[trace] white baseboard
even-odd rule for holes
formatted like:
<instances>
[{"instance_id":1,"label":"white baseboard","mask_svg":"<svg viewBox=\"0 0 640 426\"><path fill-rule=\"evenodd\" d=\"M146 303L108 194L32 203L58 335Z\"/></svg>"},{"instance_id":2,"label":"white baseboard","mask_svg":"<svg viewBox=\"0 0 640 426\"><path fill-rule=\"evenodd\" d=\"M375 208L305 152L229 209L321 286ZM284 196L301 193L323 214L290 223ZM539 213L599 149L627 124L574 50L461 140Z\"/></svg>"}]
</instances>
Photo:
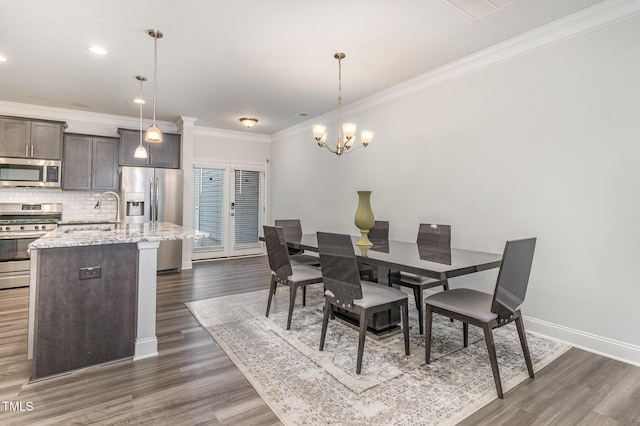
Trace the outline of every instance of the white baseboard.
<instances>
[{"instance_id":1,"label":"white baseboard","mask_svg":"<svg viewBox=\"0 0 640 426\"><path fill-rule=\"evenodd\" d=\"M193 269L192 262L191 260L184 260L183 258L181 270L188 270Z\"/></svg>"},{"instance_id":2,"label":"white baseboard","mask_svg":"<svg viewBox=\"0 0 640 426\"><path fill-rule=\"evenodd\" d=\"M136 361L156 356L158 356L158 342L156 337L152 337L154 338L136 339L134 353L133 361Z\"/></svg>"},{"instance_id":3,"label":"white baseboard","mask_svg":"<svg viewBox=\"0 0 640 426\"><path fill-rule=\"evenodd\" d=\"M555 324L527 316L523 316L525 323L526 331L561 341L583 350L633 365L640 367L640 346L630 344L590 333Z\"/></svg>"},{"instance_id":4,"label":"white baseboard","mask_svg":"<svg viewBox=\"0 0 640 426\"><path fill-rule=\"evenodd\" d=\"M546 321L523 315L526 331L566 343L583 350L609 358L640 367L640 346L634 345L583 331L548 322ZM425 296L439 292L435 290L425 290Z\"/></svg>"}]
</instances>

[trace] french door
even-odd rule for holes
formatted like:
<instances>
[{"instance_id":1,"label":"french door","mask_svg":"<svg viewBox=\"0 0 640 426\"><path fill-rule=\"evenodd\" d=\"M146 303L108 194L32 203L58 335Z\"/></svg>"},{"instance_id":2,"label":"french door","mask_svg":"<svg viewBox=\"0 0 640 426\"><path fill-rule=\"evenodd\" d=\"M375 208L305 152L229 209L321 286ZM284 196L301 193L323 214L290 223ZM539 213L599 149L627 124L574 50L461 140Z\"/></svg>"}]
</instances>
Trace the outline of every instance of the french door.
<instances>
[{"instance_id":1,"label":"french door","mask_svg":"<svg viewBox=\"0 0 640 426\"><path fill-rule=\"evenodd\" d=\"M263 247L259 239L265 216L265 180L264 165L218 164L208 164L194 166L195 189L194 225L196 229L210 233L212 237L195 241L193 259L200 259L258 254L263 254Z\"/></svg>"}]
</instances>

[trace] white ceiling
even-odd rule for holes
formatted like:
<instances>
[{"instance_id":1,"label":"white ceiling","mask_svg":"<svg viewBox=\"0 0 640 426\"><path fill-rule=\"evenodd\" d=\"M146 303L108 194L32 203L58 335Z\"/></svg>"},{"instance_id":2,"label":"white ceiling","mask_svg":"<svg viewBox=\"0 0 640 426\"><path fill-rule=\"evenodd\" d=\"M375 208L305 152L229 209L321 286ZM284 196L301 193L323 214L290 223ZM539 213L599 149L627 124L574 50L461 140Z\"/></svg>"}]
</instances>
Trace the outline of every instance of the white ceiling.
<instances>
[{"instance_id":1,"label":"white ceiling","mask_svg":"<svg viewBox=\"0 0 640 426\"><path fill-rule=\"evenodd\" d=\"M260 122L249 132L271 134L306 120L300 113L316 116L336 108L338 85L338 64L333 53L346 52L346 58L342 61L343 103L349 103L604 1L601 0L279 0L0 0L0 54L9 60L0 64L0 100L127 116L138 117L139 109L131 100L139 94L138 74L145 75L145 119L152 116L153 39L146 31L154 28L164 32L164 37L158 41L158 75L157 120L174 121L181 115L197 118L196 125L243 131L238 119L243 116L255 116ZM85 49L95 43L109 49L110 55L98 58ZM467 13L460 10L460 4L469 6Z\"/></svg>"}]
</instances>

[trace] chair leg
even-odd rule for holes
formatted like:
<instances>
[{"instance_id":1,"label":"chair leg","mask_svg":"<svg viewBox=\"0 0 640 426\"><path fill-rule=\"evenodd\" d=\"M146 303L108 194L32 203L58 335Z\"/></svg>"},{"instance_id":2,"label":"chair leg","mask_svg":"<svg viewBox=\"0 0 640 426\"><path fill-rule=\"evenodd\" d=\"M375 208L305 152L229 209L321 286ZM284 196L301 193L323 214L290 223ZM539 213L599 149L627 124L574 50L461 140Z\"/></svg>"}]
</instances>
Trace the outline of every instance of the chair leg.
<instances>
[{"instance_id":1,"label":"chair leg","mask_svg":"<svg viewBox=\"0 0 640 426\"><path fill-rule=\"evenodd\" d=\"M409 326L408 321L409 323L408 308L408 300L405 299L401 305L403 328L404 333L405 353L406 355L410 355L409 336Z\"/></svg>"},{"instance_id":2,"label":"chair leg","mask_svg":"<svg viewBox=\"0 0 640 426\"><path fill-rule=\"evenodd\" d=\"M290 284L290 296L289 309L286 330L290 330L293 311L294 308L297 289L297 285L296 284L292 284L291 286Z\"/></svg>"},{"instance_id":3,"label":"chair leg","mask_svg":"<svg viewBox=\"0 0 640 426\"><path fill-rule=\"evenodd\" d=\"M503 399L503 395L497 359L494 342L491 329L488 323L483 323L482 326L484 333L485 340L490 360L493 375L496 388L497 394L500 399Z\"/></svg>"},{"instance_id":4,"label":"chair leg","mask_svg":"<svg viewBox=\"0 0 640 426\"><path fill-rule=\"evenodd\" d=\"M525 359L529 375L530 378L534 378L534 373L533 369L525 332L522 317L518 316L515 320L517 329L519 336L521 345Z\"/></svg>"},{"instance_id":5,"label":"chair leg","mask_svg":"<svg viewBox=\"0 0 640 426\"><path fill-rule=\"evenodd\" d=\"M448 280L445 279L443 283L443 291L448 291L449 289ZM454 319L452 318L450 318L450 322L454 322Z\"/></svg>"},{"instance_id":6,"label":"chair leg","mask_svg":"<svg viewBox=\"0 0 640 426\"><path fill-rule=\"evenodd\" d=\"M465 348L468 347L468 323L464 322L463 325L463 345Z\"/></svg>"},{"instance_id":7,"label":"chair leg","mask_svg":"<svg viewBox=\"0 0 640 426\"><path fill-rule=\"evenodd\" d=\"M272 276L270 287L266 312L265 316L268 317L269 316L270 308L272 301L273 295L275 294L275 290L277 285L277 281L275 277L276 276Z\"/></svg>"},{"instance_id":8,"label":"chair leg","mask_svg":"<svg viewBox=\"0 0 640 426\"><path fill-rule=\"evenodd\" d=\"M431 338L432 330L432 319L433 315L431 306L427 303L425 306L424 322L425 330L424 336L425 340L425 357L426 365L430 363Z\"/></svg>"},{"instance_id":9,"label":"chair leg","mask_svg":"<svg viewBox=\"0 0 640 426\"><path fill-rule=\"evenodd\" d=\"M358 349L357 358L356 374L360 374L362 366L363 354L365 341L367 328L367 314L365 309L360 314L360 321L359 319L360 324Z\"/></svg>"},{"instance_id":10,"label":"chair leg","mask_svg":"<svg viewBox=\"0 0 640 426\"><path fill-rule=\"evenodd\" d=\"M418 313L419 331L420 335L424 333L423 322L424 324L424 319L423 312L424 314L423 303L423 289L420 287L414 287L414 297L416 302L416 306Z\"/></svg>"},{"instance_id":11,"label":"chair leg","mask_svg":"<svg viewBox=\"0 0 640 426\"><path fill-rule=\"evenodd\" d=\"M325 340L328 322L329 318L331 315L332 308L331 304L328 299L325 299L325 302L323 319L319 349L319 351L323 351Z\"/></svg>"},{"instance_id":12,"label":"chair leg","mask_svg":"<svg viewBox=\"0 0 640 426\"><path fill-rule=\"evenodd\" d=\"M305 307L306 305L306 286L303 286L302 289L303 290L302 297L302 306Z\"/></svg>"}]
</instances>

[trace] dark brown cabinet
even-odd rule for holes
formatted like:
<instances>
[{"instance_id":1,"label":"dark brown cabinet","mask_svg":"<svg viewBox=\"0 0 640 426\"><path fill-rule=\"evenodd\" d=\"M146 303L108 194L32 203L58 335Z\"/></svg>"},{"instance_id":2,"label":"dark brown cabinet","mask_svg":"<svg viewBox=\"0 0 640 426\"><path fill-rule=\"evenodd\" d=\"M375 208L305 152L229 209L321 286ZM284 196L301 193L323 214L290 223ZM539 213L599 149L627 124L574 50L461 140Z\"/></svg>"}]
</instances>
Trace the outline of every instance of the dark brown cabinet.
<instances>
[{"instance_id":1,"label":"dark brown cabinet","mask_svg":"<svg viewBox=\"0 0 640 426\"><path fill-rule=\"evenodd\" d=\"M181 137L179 134L163 133L163 143L149 143L143 141L143 145L147 150L148 158L144 159L134 157L135 150L140 145L140 130L119 129L120 139L120 165L127 166L142 166L172 168L180 168Z\"/></svg>"},{"instance_id":2,"label":"dark brown cabinet","mask_svg":"<svg viewBox=\"0 0 640 426\"><path fill-rule=\"evenodd\" d=\"M119 176L118 153L119 139L115 138L73 134L65 134L64 143L63 179L62 184L64 190L83 190L118 191L119 183Z\"/></svg>"},{"instance_id":3,"label":"dark brown cabinet","mask_svg":"<svg viewBox=\"0 0 640 426\"><path fill-rule=\"evenodd\" d=\"M135 343L137 278L137 248L135 243L54 248L39 250L37 258L38 265L36 298L33 371L33 380L89 366L133 356Z\"/></svg>"},{"instance_id":4,"label":"dark brown cabinet","mask_svg":"<svg viewBox=\"0 0 640 426\"><path fill-rule=\"evenodd\" d=\"M62 122L47 121L8 117L0 117L0 157L10 157L44 159L60 160L62 156L62 148L63 132L66 124Z\"/></svg>"}]
</instances>

